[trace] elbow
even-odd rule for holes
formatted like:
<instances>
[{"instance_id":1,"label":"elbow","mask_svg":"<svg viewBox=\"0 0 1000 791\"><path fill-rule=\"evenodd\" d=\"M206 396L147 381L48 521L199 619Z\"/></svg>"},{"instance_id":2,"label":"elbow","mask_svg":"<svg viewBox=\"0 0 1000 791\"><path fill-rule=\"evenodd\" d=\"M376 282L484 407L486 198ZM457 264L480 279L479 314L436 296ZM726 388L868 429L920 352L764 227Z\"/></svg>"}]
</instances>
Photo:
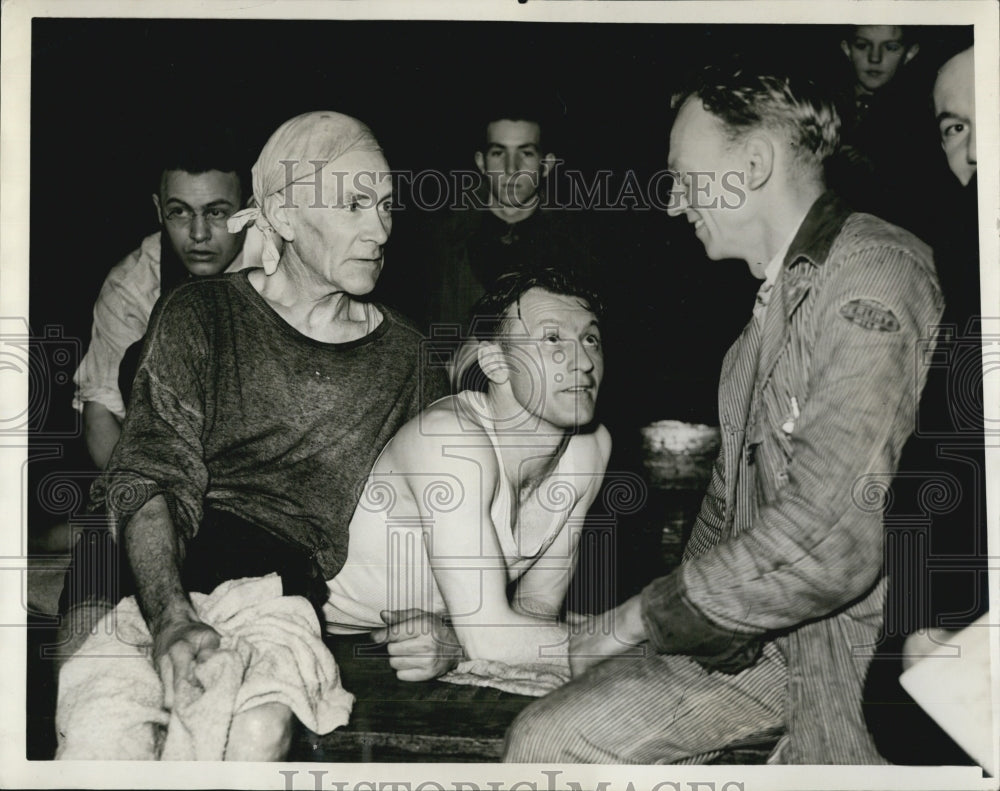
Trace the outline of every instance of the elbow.
<instances>
[{"instance_id":1,"label":"elbow","mask_svg":"<svg viewBox=\"0 0 1000 791\"><path fill-rule=\"evenodd\" d=\"M820 604L820 609L831 611L853 602L868 594L880 578L884 565L880 523L877 534L873 531L863 536L844 534L833 536L825 558L821 563L815 592Z\"/></svg>"},{"instance_id":2,"label":"elbow","mask_svg":"<svg viewBox=\"0 0 1000 791\"><path fill-rule=\"evenodd\" d=\"M868 594L877 582L881 575L884 563L880 554L875 557L873 562L857 565L848 569L847 583L844 587L843 597L846 603L852 602Z\"/></svg>"}]
</instances>

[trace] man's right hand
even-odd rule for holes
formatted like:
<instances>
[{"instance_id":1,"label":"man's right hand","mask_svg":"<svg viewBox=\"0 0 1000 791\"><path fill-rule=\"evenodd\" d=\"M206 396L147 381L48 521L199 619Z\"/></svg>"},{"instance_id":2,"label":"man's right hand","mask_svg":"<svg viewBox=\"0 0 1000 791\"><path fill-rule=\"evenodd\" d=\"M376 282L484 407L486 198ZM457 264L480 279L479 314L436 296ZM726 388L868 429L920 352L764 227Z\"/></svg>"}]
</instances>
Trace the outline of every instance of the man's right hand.
<instances>
[{"instance_id":1,"label":"man's right hand","mask_svg":"<svg viewBox=\"0 0 1000 791\"><path fill-rule=\"evenodd\" d=\"M164 686L164 704L167 709L172 709L176 684L182 678L193 686L199 686L195 674L195 666L210 657L220 645L220 636L213 628L198 620L190 618L168 623L157 632L153 646L153 658Z\"/></svg>"},{"instance_id":2,"label":"man's right hand","mask_svg":"<svg viewBox=\"0 0 1000 791\"><path fill-rule=\"evenodd\" d=\"M452 628L438 615L417 609L410 609L402 611L382 611L381 616L387 627L372 631L373 641L388 643L387 649L390 655L389 664L396 672L398 679L404 681L424 681L433 679L454 668L463 657L463 652L459 641Z\"/></svg>"}]
</instances>

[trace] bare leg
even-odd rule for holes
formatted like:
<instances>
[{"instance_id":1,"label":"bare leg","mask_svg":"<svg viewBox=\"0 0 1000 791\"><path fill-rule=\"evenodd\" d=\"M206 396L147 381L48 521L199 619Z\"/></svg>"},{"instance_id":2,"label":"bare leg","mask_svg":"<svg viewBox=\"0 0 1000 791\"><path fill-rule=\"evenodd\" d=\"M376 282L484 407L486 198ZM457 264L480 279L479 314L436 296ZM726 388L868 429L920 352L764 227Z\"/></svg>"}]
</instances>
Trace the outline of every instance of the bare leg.
<instances>
[{"instance_id":1,"label":"bare leg","mask_svg":"<svg viewBox=\"0 0 1000 791\"><path fill-rule=\"evenodd\" d=\"M254 707L235 716L231 726L225 756L226 761L279 761L284 759L291 745L293 722L293 711L285 704L273 702Z\"/></svg>"}]
</instances>

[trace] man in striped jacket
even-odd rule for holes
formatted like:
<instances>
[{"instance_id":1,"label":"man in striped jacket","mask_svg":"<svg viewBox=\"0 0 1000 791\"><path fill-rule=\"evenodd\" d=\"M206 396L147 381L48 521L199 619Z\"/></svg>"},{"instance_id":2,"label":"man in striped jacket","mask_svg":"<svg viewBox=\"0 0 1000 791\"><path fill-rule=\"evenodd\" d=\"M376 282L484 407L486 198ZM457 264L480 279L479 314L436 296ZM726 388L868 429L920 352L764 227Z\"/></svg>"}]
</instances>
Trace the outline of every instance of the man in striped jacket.
<instances>
[{"instance_id":1,"label":"man in striped jacket","mask_svg":"<svg viewBox=\"0 0 1000 791\"><path fill-rule=\"evenodd\" d=\"M681 566L611 612L612 631L584 627L570 645L575 681L526 709L508 732L506 760L514 762L658 763L707 760L727 746L766 733L781 733L771 763L881 763L861 714L861 688L882 618L884 593L882 512L885 496L914 417L943 303L929 249L914 236L870 215L852 213L824 187L823 161L838 145L839 120L831 104L809 86L784 77L735 71L709 73L701 84L675 97L669 159L678 191L671 214L687 218L711 259L742 258L763 282L751 320L724 359L719 394L722 448Z\"/></svg>"}]
</instances>

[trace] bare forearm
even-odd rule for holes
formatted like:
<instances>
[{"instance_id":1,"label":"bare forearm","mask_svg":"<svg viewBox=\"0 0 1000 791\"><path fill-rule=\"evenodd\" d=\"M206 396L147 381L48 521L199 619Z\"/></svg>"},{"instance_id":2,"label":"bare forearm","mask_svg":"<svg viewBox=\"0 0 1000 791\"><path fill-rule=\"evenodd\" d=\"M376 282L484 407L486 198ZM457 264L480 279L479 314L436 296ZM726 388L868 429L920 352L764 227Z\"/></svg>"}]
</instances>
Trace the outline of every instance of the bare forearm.
<instances>
[{"instance_id":1,"label":"bare forearm","mask_svg":"<svg viewBox=\"0 0 1000 791\"><path fill-rule=\"evenodd\" d=\"M169 625L181 621L197 620L189 599L181 584L180 568L183 557L183 545L177 533L164 498L158 495L146 503L129 521L124 532L125 549L135 577L139 605L154 638Z\"/></svg>"},{"instance_id":2,"label":"bare forearm","mask_svg":"<svg viewBox=\"0 0 1000 791\"><path fill-rule=\"evenodd\" d=\"M459 619L453 620L453 626L466 656L472 659L481 659L514 664L549 662L565 650L568 633L566 626L547 618L535 618L510 611L506 614L493 618Z\"/></svg>"},{"instance_id":3,"label":"bare forearm","mask_svg":"<svg viewBox=\"0 0 1000 791\"><path fill-rule=\"evenodd\" d=\"M101 469L105 468L121 435L121 424L117 417L102 404L95 402L86 402L84 406L83 416L85 440L89 454L97 467Z\"/></svg>"},{"instance_id":4,"label":"bare forearm","mask_svg":"<svg viewBox=\"0 0 1000 791\"><path fill-rule=\"evenodd\" d=\"M630 644L638 645L648 639L647 631L643 618L643 606L641 594L630 598L617 607L612 612L612 621L615 633L620 639Z\"/></svg>"},{"instance_id":5,"label":"bare forearm","mask_svg":"<svg viewBox=\"0 0 1000 791\"><path fill-rule=\"evenodd\" d=\"M646 642L648 637L643 619L643 605L641 596L634 596L615 608L599 615L585 616L569 614L568 618L572 627L570 646L570 665L574 676L578 676L591 666L611 657L626 654L633 656L642 656L643 652L637 653L635 647Z\"/></svg>"}]
</instances>

